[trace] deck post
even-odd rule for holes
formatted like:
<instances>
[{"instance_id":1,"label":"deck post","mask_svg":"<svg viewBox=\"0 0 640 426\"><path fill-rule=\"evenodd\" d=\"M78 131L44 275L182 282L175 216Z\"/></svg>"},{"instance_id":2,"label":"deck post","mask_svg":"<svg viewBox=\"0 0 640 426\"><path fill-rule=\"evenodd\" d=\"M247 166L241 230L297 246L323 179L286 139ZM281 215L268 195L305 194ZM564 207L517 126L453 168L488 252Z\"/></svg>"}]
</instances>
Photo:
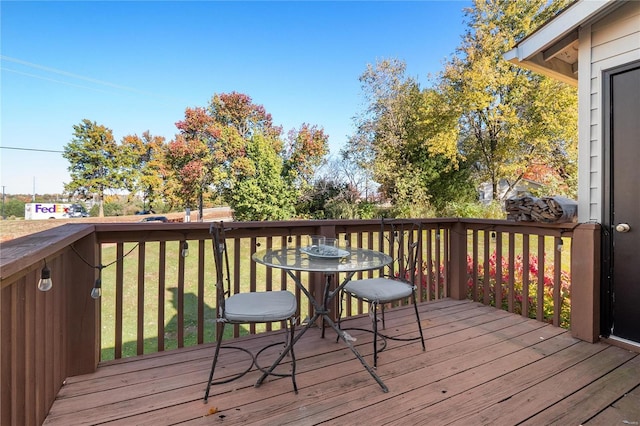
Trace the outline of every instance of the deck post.
<instances>
[{"instance_id":1,"label":"deck post","mask_svg":"<svg viewBox=\"0 0 640 426\"><path fill-rule=\"evenodd\" d=\"M572 336L591 343L599 341L600 332L600 310L601 244L600 225L595 223L585 223L577 226L573 231L573 238L571 248L571 331Z\"/></svg>"},{"instance_id":2,"label":"deck post","mask_svg":"<svg viewBox=\"0 0 640 426\"><path fill-rule=\"evenodd\" d=\"M100 331L100 299L94 300L90 294L93 286L98 276L98 271L92 267L99 264L96 233L95 232L73 243L75 250L79 255L72 253L68 255L69 264L65 272L68 288L66 311L68 328L67 333L69 357L67 361L68 375L72 376L94 372L97 368L100 357L101 338ZM82 259L91 265L87 265Z\"/></svg>"},{"instance_id":3,"label":"deck post","mask_svg":"<svg viewBox=\"0 0 640 426\"><path fill-rule=\"evenodd\" d=\"M459 221L452 225L450 235L450 288L450 293L451 299L462 300L467 298L467 251L466 230L464 222Z\"/></svg>"}]
</instances>

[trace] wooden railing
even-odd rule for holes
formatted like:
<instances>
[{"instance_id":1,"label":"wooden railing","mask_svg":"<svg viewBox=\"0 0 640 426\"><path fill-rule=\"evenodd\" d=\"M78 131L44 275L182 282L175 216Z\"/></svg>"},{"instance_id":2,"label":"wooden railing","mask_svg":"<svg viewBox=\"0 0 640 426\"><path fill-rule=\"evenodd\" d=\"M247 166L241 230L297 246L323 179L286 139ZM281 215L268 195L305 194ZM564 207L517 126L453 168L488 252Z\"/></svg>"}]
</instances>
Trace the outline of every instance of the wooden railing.
<instances>
[{"instance_id":1,"label":"wooden railing","mask_svg":"<svg viewBox=\"0 0 640 426\"><path fill-rule=\"evenodd\" d=\"M111 224L67 225L5 243L1 252L0 333L1 424L41 424L66 377L95 371L101 357L109 359L209 342L213 339L213 293L211 252L208 223L129 223ZM565 325L567 295L571 300L571 329L574 336L590 342L598 339L599 309L599 226L595 224L542 225L499 221L446 219L422 219L423 243L419 253L421 301L447 297L459 299L467 298L559 325ZM364 221L233 222L233 230L227 234L233 247L235 291L239 291L243 282L255 281L264 283L261 289L288 288L299 296L301 320L311 315L307 304L284 273L257 265L249 259L252 252L264 248L306 243L306 236L316 234L339 237L342 245L366 247L391 253L389 228L381 235L380 220ZM37 282L45 262L51 271L54 287L47 293L37 291ZM320 293L325 279L316 273L301 276L315 295ZM346 300L344 316L366 314L367 306ZM102 298L95 300L89 295L98 277L102 283ZM259 332L263 330L236 328L231 336ZM181 256L185 240L189 246L189 256ZM413 238L408 235L401 239L405 245ZM518 277L517 270L527 271Z\"/></svg>"}]
</instances>

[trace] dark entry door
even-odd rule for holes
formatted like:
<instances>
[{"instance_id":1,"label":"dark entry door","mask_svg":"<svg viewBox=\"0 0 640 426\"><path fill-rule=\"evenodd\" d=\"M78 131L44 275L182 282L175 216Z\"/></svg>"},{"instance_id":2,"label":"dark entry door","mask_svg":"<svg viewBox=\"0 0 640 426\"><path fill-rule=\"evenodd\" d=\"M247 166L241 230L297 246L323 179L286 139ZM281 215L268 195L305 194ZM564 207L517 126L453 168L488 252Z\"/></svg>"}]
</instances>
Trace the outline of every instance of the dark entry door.
<instances>
[{"instance_id":1,"label":"dark entry door","mask_svg":"<svg viewBox=\"0 0 640 426\"><path fill-rule=\"evenodd\" d=\"M640 344L640 63L612 72L608 76L609 85L608 100L607 134L610 152L609 174L610 214L609 220L611 260L610 290L611 298L611 335Z\"/></svg>"}]
</instances>

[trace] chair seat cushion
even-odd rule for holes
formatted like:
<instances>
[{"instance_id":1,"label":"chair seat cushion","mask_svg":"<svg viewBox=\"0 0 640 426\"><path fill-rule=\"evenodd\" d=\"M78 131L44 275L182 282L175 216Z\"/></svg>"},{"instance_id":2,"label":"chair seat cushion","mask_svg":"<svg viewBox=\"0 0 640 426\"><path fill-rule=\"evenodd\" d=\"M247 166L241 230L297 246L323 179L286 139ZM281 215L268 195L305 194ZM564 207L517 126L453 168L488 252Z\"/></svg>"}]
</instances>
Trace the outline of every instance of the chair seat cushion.
<instances>
[{"instance_id":1,"label":"chair seat cushion","mask_svg":"<svg viewBox=\"0 0 640 426\"><path fill-rule=\"evenodd\" d=\"M412 294L413 289L412 285L401 281L383 277L355 280L351 281L345 285L344 290L356 297L364 299L371 302L375 302L384 303L408 297Z\"/></svg>"},{"instance_id":2,"label":"chair seat cushion","mask_svg":"<svg viewBox=\"0 0 640 426\"><path fill-rule=\"evenodd\" d=\"M288 291L268 291L264 292L256 292L238 293L228 298L225 302L225 318L231 322L265 322L285 320L294 315L297 309L297 302L294 294Z\"/></svg>"}]
</instances>

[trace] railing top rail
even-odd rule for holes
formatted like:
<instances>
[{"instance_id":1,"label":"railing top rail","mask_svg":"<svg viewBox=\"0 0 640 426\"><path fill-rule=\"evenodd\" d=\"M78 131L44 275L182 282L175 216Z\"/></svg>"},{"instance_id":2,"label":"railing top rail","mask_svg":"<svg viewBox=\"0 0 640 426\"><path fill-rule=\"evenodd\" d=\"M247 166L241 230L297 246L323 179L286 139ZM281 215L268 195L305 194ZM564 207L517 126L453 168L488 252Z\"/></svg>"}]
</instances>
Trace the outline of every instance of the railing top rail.
<instances>
[{"instance_id":1,"label":"railing top rail","mask_svg":"<svg viewBox=\"0 0 640 426\"><path fill-rule=\"evenodd\" d=\"M210 222L164 223L107 223L95 224L97 236L99 243L113 243L131 241L168 241L182 238L189 239L208 238ZM367 230L378 231L380 226L380 219L371 219L369 220L299 220L277 221L246 221L241 222L227 221L234 231L232 236L237 237L257 236L304 235L318 233L318 229L325 228L334 228L336 232L351 232ZM447 224L456 223L460 219L443 218L433 219L388 219L398 223L419 221L424 224L431 224L435 227L440 224Z\"/></svg>"},{"instance_id":2,"label":"railing top rail","mask_svg":"<svg viewBox=\"0 0 640 426\"><path fill-rule=\"evenodd\" d=\"M2 243L0 250L0 282L3 284L16 278L15 274L24 274L36 265L39 265L41 260L53 255L75 242L94 232L96 227L92 224L64 224L64 225L8 241Z\"/></svg>"},{"instance_id":3,"label":"railing top rail","mask_svg":"<svg viewBox=\"0 0 640 426\"><path fill-rule=\"evenodd\" d=\"M550 223L528 222L520 222L504 220L492 220L470 219L464 219L465 227L469 230L504 232L510 232L520 234L530 234L552 236L571 236L575 228L579 225L584 225L579 223Z\"/></svg>"}]
</instances>

